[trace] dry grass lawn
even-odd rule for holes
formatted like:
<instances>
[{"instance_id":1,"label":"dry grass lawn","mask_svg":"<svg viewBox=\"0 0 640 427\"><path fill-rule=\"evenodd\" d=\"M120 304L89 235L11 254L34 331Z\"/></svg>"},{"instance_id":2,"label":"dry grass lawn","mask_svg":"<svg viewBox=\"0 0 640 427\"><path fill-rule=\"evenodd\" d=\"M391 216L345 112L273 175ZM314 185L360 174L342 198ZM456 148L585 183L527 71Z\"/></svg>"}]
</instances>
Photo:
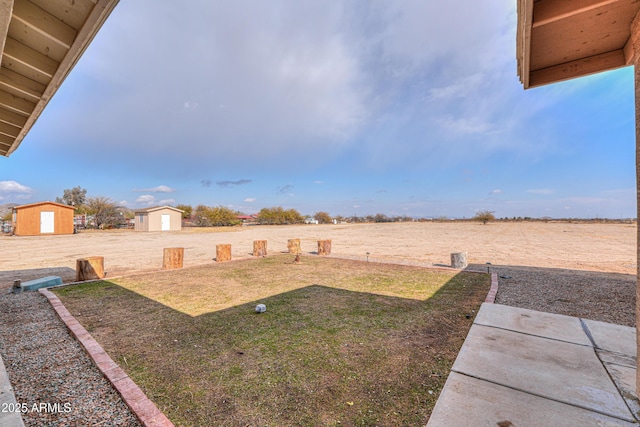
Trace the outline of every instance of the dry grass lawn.
<instances>
[{"instance_id":1,"label":"dry grass lawn","mask_svg":"<svg viewBox=\"0 0 640 427\"><path fill-rule=\"evenodd\" d=\"M290 254L141 275L63 288L56 291L65 305L177 426L206 426L369 425L392 426L425 424L474 317L489 288L489 277L484 274L428 270L423 268L306 256L297 265ZM254 312L255 303L266 303L267 312L259 315Z\"/></svg>"}]
</instances>

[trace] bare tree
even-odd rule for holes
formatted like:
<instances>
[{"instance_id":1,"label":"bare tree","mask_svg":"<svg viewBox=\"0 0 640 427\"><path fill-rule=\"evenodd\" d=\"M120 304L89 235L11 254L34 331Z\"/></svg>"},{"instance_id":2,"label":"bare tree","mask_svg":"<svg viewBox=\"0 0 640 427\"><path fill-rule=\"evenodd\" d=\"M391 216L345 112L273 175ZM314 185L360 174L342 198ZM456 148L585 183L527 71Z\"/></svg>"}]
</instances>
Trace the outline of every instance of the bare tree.
<instances>
[{"instance_id":1,"label":"bare tree","mask_svg":"<svg viewBox=\"0 0 640 427\"><path fill-rule=\"evenodd\" d=\"M93 197L86 200L86 213L93 216L93 220L95 228L109 228L118 226L124 220L124 214L117 204L107 197Z\"/></svg>"},{"instance_id":2,"label":"bare tree","mask_svg":"<svg viewBox=\"0 0 640 427\"><path fill-rule=\"evenodd\" d=\"M479 221L486 225L488 221L493 221L495 220L495 216L493 211L485 210L481 210L476 213L476 214L472 219Z\"/></svg>"}]
</instances>

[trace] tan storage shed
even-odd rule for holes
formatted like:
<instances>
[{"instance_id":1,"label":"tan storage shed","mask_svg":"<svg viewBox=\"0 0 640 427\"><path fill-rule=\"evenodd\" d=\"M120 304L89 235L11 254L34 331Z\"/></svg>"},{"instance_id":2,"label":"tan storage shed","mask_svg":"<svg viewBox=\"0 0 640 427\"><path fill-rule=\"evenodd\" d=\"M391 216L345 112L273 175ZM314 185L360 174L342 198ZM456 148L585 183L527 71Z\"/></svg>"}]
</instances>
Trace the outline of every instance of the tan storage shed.
<instances>
[{"instance_id":1,"label":"tan storage shed","mask_svg":"<svg viewBox=\"0 0 640 427\"><path fill-rule=\"evenodd\" d=\"M74 234L74 207L68 205L46 201L32 204L17 206L13 208L12 223L13 221L13 234L20 236Z\"/></svg>"},{"instance_id":2,"label":"tan storage shed","mask_svg":"<svg viewBox=\"0 0 640 427\"><path fill-rule=\"evenodd\" d=\"M135 210L135 231L179 231L182 227L182 217L183 211L179 209L169 206L161 206Z\"/></svg>"}]
</instances>

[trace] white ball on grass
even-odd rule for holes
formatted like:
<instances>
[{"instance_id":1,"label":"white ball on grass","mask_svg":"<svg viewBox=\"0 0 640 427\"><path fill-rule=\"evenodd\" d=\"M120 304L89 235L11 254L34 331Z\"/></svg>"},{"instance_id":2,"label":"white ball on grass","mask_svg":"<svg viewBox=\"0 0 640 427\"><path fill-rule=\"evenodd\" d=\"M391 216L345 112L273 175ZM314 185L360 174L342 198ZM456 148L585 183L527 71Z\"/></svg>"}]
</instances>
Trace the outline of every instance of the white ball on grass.
<instances>
[{"instance_id":1,"label":"white ball on grass","mask_svg":"<svg viewBox=\"0 0 640 427\"><path fill-rule=\"evenodd\" d=\"M261 313L266 312L266 305L264 304L258 304L255 309L255 310L257 313Z\"/></svg>"}]
</instances>

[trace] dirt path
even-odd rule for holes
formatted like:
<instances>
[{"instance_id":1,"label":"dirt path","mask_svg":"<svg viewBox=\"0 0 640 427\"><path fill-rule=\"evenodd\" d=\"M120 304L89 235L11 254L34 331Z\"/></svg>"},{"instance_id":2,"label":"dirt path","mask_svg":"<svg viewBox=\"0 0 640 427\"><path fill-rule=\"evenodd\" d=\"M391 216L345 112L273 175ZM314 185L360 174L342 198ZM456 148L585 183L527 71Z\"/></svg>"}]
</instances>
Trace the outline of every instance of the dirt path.
<instances>
[{"instance_id":1,"label":"dirt path","mask_svg":"<svg viewBox=\"0 0 640 427\"><path fill-rule=\"evenodd\" d=\"M231 243L233 258L251 256L253 240L264 239L268 241L268 250L273 253L286 251L288 239L300 237L304 254L317 251L317 240L332 239L332 255L362 259L376 260L429 265L449 265L451 252L467 251L469 263L554 268L636 274L636 225L625 224L523 223L492 223L485 225L477 223L410 223L274 226L253 226L213 229L186 229L180 232L158 232L146 233L127 231L82 232L76 235L24 237L0 236L0 286L8 286L17 278L28 279L53 274L62 276L65 281L72 281L75 276L75 262L77 258L97 255L105 257L105 267L110 277L135 271L158 270L162 265L163 247L185 247L185 267L213 262L216 244Z\"/></svg>"}]
</instances>

